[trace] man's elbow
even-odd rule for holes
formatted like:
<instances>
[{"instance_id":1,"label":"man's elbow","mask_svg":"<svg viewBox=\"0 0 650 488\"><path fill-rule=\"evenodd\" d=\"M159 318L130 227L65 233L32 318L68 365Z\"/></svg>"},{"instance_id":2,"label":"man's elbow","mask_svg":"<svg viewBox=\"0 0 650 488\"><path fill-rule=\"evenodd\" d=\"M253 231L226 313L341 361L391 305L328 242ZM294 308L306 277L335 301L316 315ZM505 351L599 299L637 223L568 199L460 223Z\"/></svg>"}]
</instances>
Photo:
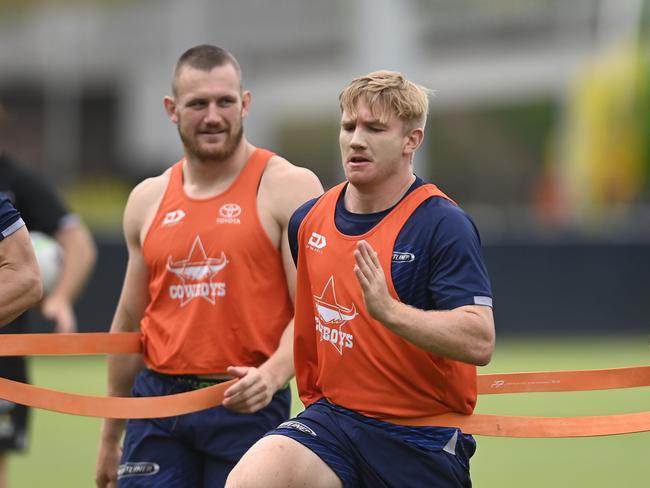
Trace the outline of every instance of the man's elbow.
<instances>
[{"instance_id":1,"label":"man's elbow","mask_svg":"<svg viewBox=\"0 0 650 488\"><path fill-rule=\"evenodd\" d=\"M23 287L25 300L27 303L25 308L29 308L37 304L43 298L43 287L39 271L35 270L30 273L25 273Z\"/></svg>"},{"instance_id":2,"label":"man's elbow","mask_svg":"<svg viewBox=\"0 0 650 488\"><path fill-rule=\"evenodd\" d=\"M488 365L492 359L493 348L485 347L478 351L477 352L474 362L474 365L482 367Z\"/></svg>"},{"instance_id":3,"label":"man's elbow","mask_svg":"<svg viewBox=\"0 0 650 488\"><path fill-rule=\"evenodd\" d=\"M474 364L477 366L485 366L489 364L492 358L493 353L495 348L495 336L493 330L485 333L485 335L478 343L475 350L475 358Z\"/></svg>"},{"instance_id":4,"label":"man's elbow","mask_svg":"<svg viewBox=\"0 0 650 488\"><path fill-rule=\"evenodd\" d=\"M475 366L486 366L491 360L495 345L495 328L493 316L491 308L485 307L476 307L472 306L464 309L466 313L465 317L467 321L465 324L467 328L469 336L466 350L467 356L464 361Z\"/></svg>"},{"instance_id":5,"label":"man's elbow","mask_svg":"<svg viewBox=\"0 0 650 488\"><path fill-rule=\"evenodd\" d=\"M6 325L28 309L36 305L42 299L43 291L40 275L37 269L24 269L20 275L20 279L12 282L12 287L15 292L14 296L8 304L4 304L2 314L0 314L0 326Z\"/></svg>"}]
</instances>

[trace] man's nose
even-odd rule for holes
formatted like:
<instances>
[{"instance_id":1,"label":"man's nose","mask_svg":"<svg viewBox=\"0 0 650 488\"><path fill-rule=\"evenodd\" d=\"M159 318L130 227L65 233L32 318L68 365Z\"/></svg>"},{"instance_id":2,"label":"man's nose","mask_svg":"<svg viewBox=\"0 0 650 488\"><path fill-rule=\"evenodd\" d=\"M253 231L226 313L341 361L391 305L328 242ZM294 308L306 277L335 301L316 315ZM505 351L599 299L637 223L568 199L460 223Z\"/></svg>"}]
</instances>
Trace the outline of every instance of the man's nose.
<instances>
[{"instance_id":1,"label":"man's nose","mask_svg":"<svg viewBox=\"0 0 650 488\"><path fill-rule=\"evenodd\" d=\"M207 108L207 112L206 114L205 121L209 123L216 123L220 122L222 118L216 103L210 103Z\"/></svg>"},{"instance_id":2,"label":"man's nose","mask_svg":"<svg viewBox=\"0 0 650 488\"><path fill-rule=\"evenodd\" d=\"M357 129L355 129L352 135L350 142L351 147L356 148L361 148L366 147L366 145L365 138L362 132L358 127Z\"/></svg>"}]
</instances>

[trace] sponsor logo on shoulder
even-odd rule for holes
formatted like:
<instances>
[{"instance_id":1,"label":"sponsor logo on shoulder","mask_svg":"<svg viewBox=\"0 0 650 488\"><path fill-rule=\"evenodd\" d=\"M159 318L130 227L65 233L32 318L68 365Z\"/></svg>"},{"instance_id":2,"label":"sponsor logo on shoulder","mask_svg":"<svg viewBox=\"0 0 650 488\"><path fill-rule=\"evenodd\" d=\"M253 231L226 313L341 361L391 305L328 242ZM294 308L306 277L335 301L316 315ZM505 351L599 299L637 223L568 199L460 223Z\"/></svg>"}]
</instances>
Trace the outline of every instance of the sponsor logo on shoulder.
<instances>
[{"instance_id":1,"label":"sponsor logo on shoulder","mask_svg":"<svg viewBox=\"0 0 650 488\"><path fill-rule=\"evenodd\" d=\"M326 237L322 235L315 232L313 232L309 238L307 243L307 247L311 248L313 250L320 251L327 246L327 241Z\"/></svg>"},{"instance_id":2,"label":"sponsor logo on shoulder","mask_svg":"<svg viewBox=\"0 0 650 488\"><path fill-rule=\"evenodd\" d=\"M407 252L398 252L394 251L392 255L392 261L397 263L412 262L415 260L415 256L413 253Z\"/></svg>"},{"instance_id":3,"label":"sponsor logo on shoulder","mask_svg":"<svg viewBox=\"0 0 650 488\"><path fill-rule=\"evenodd\" d=\"M310 428L301 422L291 420L282 423L276 428L280 429L282 428L289 429L293 429L308 434L317 438L317 434Z\"/></svg>"},{"instance_id":4,"label":"sponsor logo on shoulder","mask_svg":"<svg viewBox=\"0 0 650 488\"><path fill-rule=\"evenodd\" d=\"M160 471L160 467L157 463L151 462L137 462L133 463L126 463L119 466L117 475L118 479L135 476L150 476L154 475Z\"/></svg>"},{"instance_id":5,"label":"sponsor logo on shoulder","mask_svg":"<svg viewBox=\"0 0 650 488\"><path fill-rule=\"evenodd\" d=\"M181 222L185 216L185 212L181 209L176 210L172 211L166 213L163 219L162 226L168 226L177 224Z\"/></svg>"},{"instance_id":6,"label":"sponsor logo on shoulder","mask_svg":"<svg viewBox=\"0 0 650 488\"><path fill-rule=\"evenodd\" d=\"M217 217L216 222L219 224L240 224L241 222L239 218L241 214L242 210L238 204L234 203L226 203L219 208L219 217Z\"/></svg>"}]
</instances>

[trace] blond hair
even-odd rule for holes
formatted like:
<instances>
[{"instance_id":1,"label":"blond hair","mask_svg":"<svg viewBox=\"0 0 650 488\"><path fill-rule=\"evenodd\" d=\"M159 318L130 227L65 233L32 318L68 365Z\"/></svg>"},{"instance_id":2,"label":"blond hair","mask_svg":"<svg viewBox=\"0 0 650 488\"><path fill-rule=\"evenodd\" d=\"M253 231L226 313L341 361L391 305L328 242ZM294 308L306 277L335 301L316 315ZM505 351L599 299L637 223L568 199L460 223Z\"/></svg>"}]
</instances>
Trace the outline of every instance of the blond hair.
<instances>
[{"instance_id":1,"label":"blond hair","mask_svg":"<svg viewBox=\"0 0 650 488\"><path fill-rule=\"evenodd\" d=\"M355 117L357 103L361 97L366 101L373 116L378 118L382 123L386 123L393 112L404 124L406 130L425 127L429 102L428 98L430 90L407 80L400 72L381 70L353 79L348 86L344 88L339 97L341 112L342 110Z\"/></svg>"}]
</instances>

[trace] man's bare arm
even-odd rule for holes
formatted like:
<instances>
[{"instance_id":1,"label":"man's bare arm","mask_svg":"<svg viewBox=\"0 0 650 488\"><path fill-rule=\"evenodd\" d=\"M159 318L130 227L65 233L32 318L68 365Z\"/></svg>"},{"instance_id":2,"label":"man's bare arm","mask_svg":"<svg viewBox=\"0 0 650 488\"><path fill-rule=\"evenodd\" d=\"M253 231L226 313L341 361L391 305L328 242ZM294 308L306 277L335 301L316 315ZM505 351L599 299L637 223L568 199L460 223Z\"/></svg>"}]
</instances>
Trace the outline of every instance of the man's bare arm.
<instances>
[{"instance_id":1,"label":"man's bare arm","mask_svg":"<svg viewBox=\"0 0 650 488\"><path fill-rule=\"evenodd\" d=\"M468 305L445 311L430 310L421 310L395 300L388 292L384 271L378 259L377 254L367 242L361 240L355 252L355 273L362 289L366 308L373 317L394 332L415 345L436 355L481 366L488 364L494 349L495 341L495 331L493 315L491 307L476 305Z\"/></svg>"},{"instance_id":2,"label":"man's bare arm","mask_svg":"<svg viewBox=\"0 0 650 488\"><path fill-rule=\"evenodd\" d=\"M129 257L123 287L110 330L115 333L139 331L139 327L146 305L148 273L143 259L141 245L145 225L152 206L156 206L161 192L158 180L154 179L144 182L133 190L126 207L124 215L124 231ZM116 486L116 479L121 450L120 445L126 421L114 419L107 419L103 422L96 471L96 484L100 487ZM108 395L113 396L129 397L136 374L143 368L143 359L141 354L117 354L108 356Z\"/></svg>"},{"instance_id":3,"label":"man's bare arm","mask_svg":"<svg viewBox=\"0 0 650 488\"><path fill-rule=\"evenodd\" d=\"M74 302L88 280L96 261L96 247L91 235L86 226L78 220L65 225L55 233L55 238L60 244L63 250L63 262L60 276L54 289L43 301L41 308L43 314L47 319L55 320L56 332L76 332L77 325L73 307Z\"/></svg>"},{"instance_id":4,"label":"man's bare arm","mask_svg":"<svg viewBox=\"0 0 650 488\"><path fill-rule=\"evenodd\" d=\"M293 354L293 318L283 332L277 350L258 368L230 367L228 372L234 376L239 377L240 381L225 391L224 406L240 412L254 412L264 407L271 401L273 394L289 382L294 375ZM282 159L276 170L270 173L266 185L274 190L271 200L274 217L281 231L280 250L288 288L293 301L295 294L296 270L292 259L287 236L288 224L293 212L305 202L322 194L323 188L317 177L309 170L291 165Z\"/></svg>"},{"instance_id":5,"label":"man's bare arm","mask_svg":"<svg viewBox=\"0 0 650 488\"><path fill-rule=\"evenodd\" d=\"M42 295L42 287L38 265L27 229L23 226L5 238L0 243L0 325L5 325L39 301Z\"/></svg>"}]
</instances>

